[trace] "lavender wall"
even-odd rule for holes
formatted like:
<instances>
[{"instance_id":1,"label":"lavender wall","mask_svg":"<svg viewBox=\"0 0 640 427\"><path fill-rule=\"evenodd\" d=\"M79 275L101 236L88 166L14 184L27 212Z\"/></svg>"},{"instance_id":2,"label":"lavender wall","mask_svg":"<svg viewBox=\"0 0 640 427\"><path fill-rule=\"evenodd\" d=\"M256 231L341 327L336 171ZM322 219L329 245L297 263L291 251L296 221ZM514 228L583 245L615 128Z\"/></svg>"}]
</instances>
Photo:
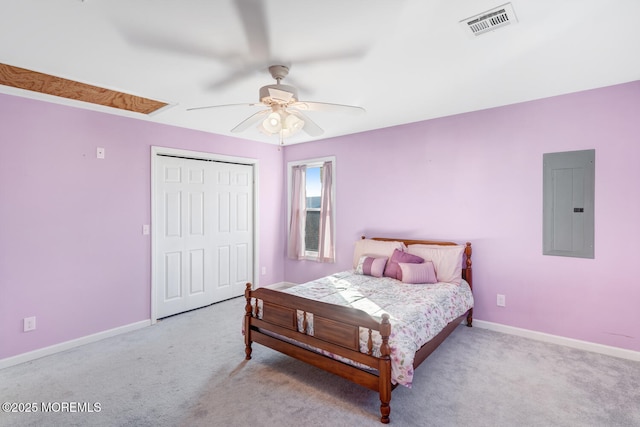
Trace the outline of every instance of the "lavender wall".
<instances>
[{"instance_id":1,"label":"lavender wall","mask_svg":"<svg viewBox=\"0 0 640 427\"><path fill-rule=\"evenodd\" d=\"M282 153L276 146L219 136L0 94L0 359L12 356L147 319L150 315L151 237L142 235L142 225L151 223L150 194L150 147L154 145L259 159L259 263L268 273L260 277L261 285L283 281L281 210L272 201L283 198ZM22 318L37 316L37 330L26 333L22 332ZM106 160L96 160L96 147L105 147Z\"/></svg>"},{"instance_id":2,"label":"lavender wall","mask_svg":"<svg viewBox=\"0 0 640 427\"><path fill-rule=\"evenodd\" d=\"M322 141L286 147L284 162L335 154L337 163L337 263L328 265L304 261L285 260L285 281L301 282L350 267L353 242L361 235L453 239L460 242L471 241L474 247L475 318L551 334L639 351L640 287L632 274L637 257L635 247L640 239L639 141L640 81L626 84ZM542 256L542 153L596 149L595 242L595 259ZM496 307L497 293L506 294L506 308Z\"/></svg>"},{"instance_id":3,"label":"lavender wall","mask_svg":"<svg viewBox=\"0 0 640 427\"><path fill-rule=\"evenodd\" d=\"M640 288L630 274L635 261L633 246L640 236L638 184L640 178L637 112L640 108L640 81L627 84L290 147L280 152L277 147L4 95L0 95L0 359L5 358L150 318L150 238L141 234L141 225L150 223L150 146L155 145L260 159L259 262L268 272L259 278L262 285L284 280L300 282L350 267L353 243L361 234L469 240L474 243L474 272L477 319L640 351L636 324L640 323ZM542 153L596 148L596 258L592 260L542 256ZM284 205L274 207L273 200L283 200L285 162L329 155L337 157L338 263L329 265L284 259ZM36 315L37 331L22 333L22 318ZM495 304L496 293L506 294L508 306L499 309ZM96 160L95 151L98 146L106 148L107 159Z\"/></svg>"}]
</instances>

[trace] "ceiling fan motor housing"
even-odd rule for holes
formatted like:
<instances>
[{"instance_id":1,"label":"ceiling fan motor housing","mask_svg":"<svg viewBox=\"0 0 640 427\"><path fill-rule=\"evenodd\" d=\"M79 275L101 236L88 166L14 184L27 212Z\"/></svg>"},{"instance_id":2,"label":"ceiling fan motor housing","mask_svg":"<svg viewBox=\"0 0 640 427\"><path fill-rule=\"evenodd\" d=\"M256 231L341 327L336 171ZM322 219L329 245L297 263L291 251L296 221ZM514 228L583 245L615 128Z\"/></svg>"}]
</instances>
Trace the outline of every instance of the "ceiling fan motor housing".
<instances>
[{"instance_id":1,"label":"ceiling fan motor housing","mask_svg":"<svg viewBox=\"0 0 640 427\"><path fill-rule=\"evenodd\" d=\"M270 106L275 104L282 105L287 105L299 101L296 87L280 84L270 85L261 87L259 93L259 101Z\"/></svg>"}]
</instances>

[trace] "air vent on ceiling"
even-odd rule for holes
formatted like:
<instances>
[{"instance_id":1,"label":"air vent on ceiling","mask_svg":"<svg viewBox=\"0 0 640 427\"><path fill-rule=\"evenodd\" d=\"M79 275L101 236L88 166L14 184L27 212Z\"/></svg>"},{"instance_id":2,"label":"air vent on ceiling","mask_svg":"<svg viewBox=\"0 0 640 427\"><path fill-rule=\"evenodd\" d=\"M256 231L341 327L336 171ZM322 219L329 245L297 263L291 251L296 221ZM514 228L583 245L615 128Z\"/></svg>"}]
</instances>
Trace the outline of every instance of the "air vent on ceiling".
<instances>
[{"instance_id":1,"label":"air vent on ceiling","mask_svg":"<svg viewBox=\"0 0 640 427\"><path fill-rule=\"evenodd\" d=\"M511 3L508 3L503 5L481 13L461 21L459 22L465 29L465 31L469 31L471 35L477 36L513 23L517 23L517 19Z\"/></svg>"}]
</instances>

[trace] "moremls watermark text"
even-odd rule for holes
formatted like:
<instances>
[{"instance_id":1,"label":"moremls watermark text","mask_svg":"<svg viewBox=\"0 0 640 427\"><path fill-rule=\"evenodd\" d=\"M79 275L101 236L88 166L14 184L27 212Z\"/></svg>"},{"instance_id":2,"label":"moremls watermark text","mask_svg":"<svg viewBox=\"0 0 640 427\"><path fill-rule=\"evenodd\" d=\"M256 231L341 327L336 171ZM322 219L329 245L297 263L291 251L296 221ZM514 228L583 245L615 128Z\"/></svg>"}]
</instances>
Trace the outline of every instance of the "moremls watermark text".
<instances>
[{"instance_id":1,"label":"moremls watermark text","mask_svg":"<svg viewBox=\"0 0 640 427\"><path fill-rule=\"evenodd\" d=\"M102 404L99 402L87 402L65 401L55 401L53 402L6 402L2 403L1 408L2 412L13 413L35 413L39 412L52 413L99 413L102 409Z\"/></svg>"}]
</instances>

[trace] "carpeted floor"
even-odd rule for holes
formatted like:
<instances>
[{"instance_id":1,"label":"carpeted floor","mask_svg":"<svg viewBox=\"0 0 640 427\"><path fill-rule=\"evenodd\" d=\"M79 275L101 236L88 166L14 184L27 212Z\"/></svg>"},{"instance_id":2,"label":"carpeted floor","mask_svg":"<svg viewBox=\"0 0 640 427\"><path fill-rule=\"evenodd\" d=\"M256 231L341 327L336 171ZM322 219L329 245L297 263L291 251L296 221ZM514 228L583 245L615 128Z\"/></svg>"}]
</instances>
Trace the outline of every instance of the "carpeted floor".
<instances>
[{"instance_id":1,"label":"carpeted floor","mask_svg":"<svg viewBox=\"0 0 640 427\"><path fill-rule=\"evenodd\" d=\"M156 325L23 364L0 370L0 401L23 404L21 409L38 409L35 413L0 412L0 426L259 426L284 425L317 426L379 426L379 399L375 393L254 343L253 360L245 361L241 328L244 300L239 298L163 320ZM530 340L481 329L460 326L416 372L413 389L398 387L393 393L391 404L391 425L401 426L640 426L640 363Z\"/></svg>"}]
</instances>

